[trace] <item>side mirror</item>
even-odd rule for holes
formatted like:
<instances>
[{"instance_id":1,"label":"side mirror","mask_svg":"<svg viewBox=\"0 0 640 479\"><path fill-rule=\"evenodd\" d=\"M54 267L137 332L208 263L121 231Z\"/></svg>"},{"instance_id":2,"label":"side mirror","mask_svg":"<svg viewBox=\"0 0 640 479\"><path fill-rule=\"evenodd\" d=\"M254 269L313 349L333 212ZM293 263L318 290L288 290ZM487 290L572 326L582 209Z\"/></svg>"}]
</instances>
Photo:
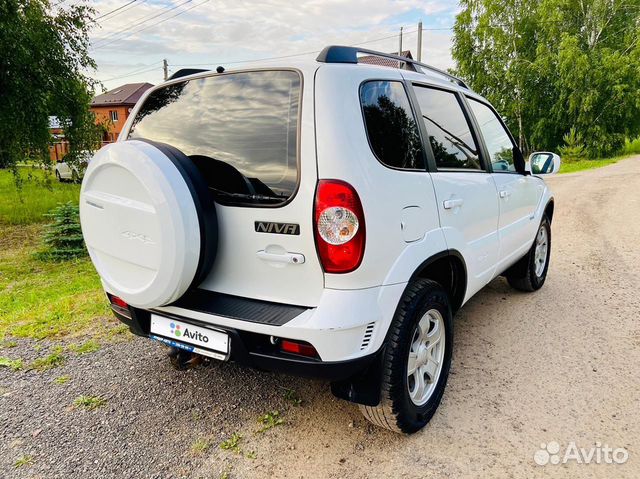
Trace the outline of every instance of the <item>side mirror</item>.
<instances>
[{"instance_id":1,"label":"side mirror","mask_svg":"<svg viewBox=\"0 0 640 479\"><path fill-rule=\"evenodd\" d=\"M530 155L526 165L526 170L535 175L552 175L559 172L561 164L561 159L559 155L551 152L535 152Z\"/></svg>"}]
</instances>

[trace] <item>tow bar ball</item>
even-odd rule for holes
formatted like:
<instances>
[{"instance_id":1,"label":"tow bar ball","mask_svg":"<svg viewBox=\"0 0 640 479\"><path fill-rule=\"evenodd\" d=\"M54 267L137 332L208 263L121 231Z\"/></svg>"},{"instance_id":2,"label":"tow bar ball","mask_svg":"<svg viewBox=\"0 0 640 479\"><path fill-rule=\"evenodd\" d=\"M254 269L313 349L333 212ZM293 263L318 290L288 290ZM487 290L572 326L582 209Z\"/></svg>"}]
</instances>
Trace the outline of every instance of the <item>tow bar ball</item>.
<instances>
[{"instance_id":1,"label":"tow bar ball","mask_svg":"<svg viewBox=\"0 0 640 479\"><path fill-rule=\"evenodd\" d=\"M203 363L205 358L202 355L196 354L179 348L171 347L168 353L168 356L173 367L178 370L186 370L191 369Z\"/></svg>"}]
</instances>

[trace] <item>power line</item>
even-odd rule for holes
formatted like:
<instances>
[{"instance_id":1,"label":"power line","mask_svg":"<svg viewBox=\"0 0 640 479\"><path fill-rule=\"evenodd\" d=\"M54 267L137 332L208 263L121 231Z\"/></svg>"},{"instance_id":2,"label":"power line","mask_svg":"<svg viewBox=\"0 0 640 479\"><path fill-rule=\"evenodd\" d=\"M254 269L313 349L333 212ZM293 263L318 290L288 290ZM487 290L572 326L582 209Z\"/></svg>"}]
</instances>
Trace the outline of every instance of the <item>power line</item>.
<instances>
[{"instance_id":1,"label":"power line","mask_svg":"<svg viewBox=\"0 0 640 479\"><path fill-rule=\"evenodd\" d=\"M145 72L156 70L156 66L163 61L159 60L151 64L144 65L137 69L121 75L107 79L103 80L103 82L107 82L115 80L132 76L138 74L147 73ZM148 68L153 67L154 68Z\"/></svg>"},{"instance_id":2,"label":"power line","mask_svg":"<svg viewBox=\"0 0 640 479\"><path fill-rule=\"evenodd\" d=\"M127 3L121 6L106 13L95 18L95 20L100 20L98 19L104 18L112 14L121 10L127 6L132 4L138 1L139 0L132 0Z\"/></svg>"},{"instance_id":3,"label":"power line","mask_svg":"<svg viewBox=\"0 0 640 479\"><path fill-rule=\"evenodd\" d=\"M289 58L308 55L320 52L322 50L313 50L315 51L310 51L287 55L254 59L250 60L214 62L190 64L174 64L174 66L206 66L220 64L226 65L248 63L281 59ZM357 46L392 38L397 38L399 34L397 34L387 36L352 44L352 46ZM403 33L405 34L409 34L417 32L417 29L409 31ZM440 29L422 29L425 30L442 30Z\"/></svg>"},{"instance_id":4,"label":"power line","mask_svg":"<svg viewBox=\"0 0 640 479\"><path fill-rule=\"evenodd\" d=\"M125 28L119 30L111 33L100 39L95 47L103 46L104 42L110 38L119 34L126 32L131 29L141 25L153 19L163 15L184 5L193 1L194 0L187 0L174 6L157 14L146 16L141 17L125 25ZM121 38L127 38L125 36ZM106 42L107 45L110 42Z\"/></svg>"},{"instance_id":5,"label":"power line","mask_svg":"<svg viewBox=\"0 0 640 479\"><path fill-rule=\"evenodd\" d=\"M143 28L130 33L124 36L101 45L93 49L96 50L102 48L111 44L119 41L158 25L166 21L186 13L191 10L204 4L209 2L211 0L205 0L198 4L192 6L176 14L161 20L157 22L147 26ZM189 0L187 1L193 1Z\"/></svg>"},{"instance_id":6,"label":"power line","mask_svg":"<svg viewBox=\"0 0 640 479\"><path fill-rule=\"evenodd\" d=\"M178 67L185 66L208 66L222 63L226 65L248 63L290 58L300 56L310 55L315 53L319 53L320 50L309 51L293 54L271 57L248 60L240 60L229 62L214 62L191 64L174 64L172 65ZM160 60L154 63L142 66L141 68L124 74L119 76L103 80L105 82L128 77L138 74L144 73L155 70L155 68L147 69L146 68L161 62ZM375 42L392 38L397 38L398 34L395 34L364 41L352 45L357 46ZM423 28L423 30L431 31L436 30L449 30L453 27L445 28ZM404 32L405 36L419 31L415 29ZM186 10L173 16L177 16L189 10ZM137 33L143 29L130 33L132 34ZM158 23L145 27L145 29L155 25ZM161 21L167 20L174 17L170 17ZM194 8L200 4L190 7Z\"/></svg>"}]
</instances>

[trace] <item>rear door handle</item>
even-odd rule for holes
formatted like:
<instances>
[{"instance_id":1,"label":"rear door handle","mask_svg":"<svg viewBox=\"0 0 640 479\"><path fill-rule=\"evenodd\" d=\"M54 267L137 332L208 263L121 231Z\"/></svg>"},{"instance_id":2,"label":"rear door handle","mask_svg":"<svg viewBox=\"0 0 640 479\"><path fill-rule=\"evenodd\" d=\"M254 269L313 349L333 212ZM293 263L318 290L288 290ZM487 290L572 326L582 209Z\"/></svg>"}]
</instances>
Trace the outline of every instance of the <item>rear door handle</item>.
<instances>
[{"instance_id":1,"label":"rear door handle","mask_svg":"<svg viewBox=\"0 0 640 479\"><path fill-rule=\"evenodd\" d=\"M461 207L465 201L461 198L456 198L454 199L450 199L443 202L444 209L452 209L456 207Z\"/></svg>"},{"instance_id":2,"label":"rear door handle","mask_svg":"<svg viewBox=\"0 0 640 479\"><path fill-rule=\"evenodd\" d=\"M512 195L511 191L506 190L502 190L500 191L499 192L499 197L502 198L506 198Z\"/></svg>"},{"instance_id":3,"label":"rear door handle","mask_svg":"<svg viewBox=\"0 0 640 479\"><path fill-rule=\"evenodd\" d=\"M263 250L259 250L261 251L256 252L257 257L265 261L280 263L293 264L301 264L305 262L305 258L304 255L296 253L286 253L282 254L274 253L269 253Z\"/></svg>"}]
</instances>

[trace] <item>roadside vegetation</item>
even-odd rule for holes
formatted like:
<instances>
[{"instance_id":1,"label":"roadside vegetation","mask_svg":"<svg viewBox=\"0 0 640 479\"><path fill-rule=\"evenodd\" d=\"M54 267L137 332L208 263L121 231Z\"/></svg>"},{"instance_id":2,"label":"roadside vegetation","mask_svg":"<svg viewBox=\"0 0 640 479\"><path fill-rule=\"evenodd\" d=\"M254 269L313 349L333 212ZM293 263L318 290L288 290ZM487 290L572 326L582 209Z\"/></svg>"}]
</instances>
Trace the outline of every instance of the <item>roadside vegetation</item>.
<instances>
[{"instance_id":1,"label":"roadside vegetation","mask_svg":"<svg viewBox=\"0 0 640 479\"><path fill-rule=\"evenodd\" d=\"M36 223L44 223L48 221L46 214L61 203L72 202L78 204L80 185L71 183L62 183L58 182L52 172L33 167L18 167L20 188L16 188L16 180L11 170L7 169L0 169L0 225L5 229L6 225L28 225Z\"/></svg>"},{"instance_id":2,"label":"roadside vegetation","mask_svg":"<svg viewBox=\"0 0 640 479\"><path fill-rule=\"evenodd\" d=\"M51 219L44 215L61 203L78 203L79 185L65 183L49 182L44 172L34 168L23 168L21 174L23 186L18 192L11 170L0 170L0 341L7 345L17 338L43 339L80 338L89 335L98 340L112 336L118 324L110 315L98 276L87 256L64 261L53 261L43 258L39 255L46 246L43 241L45 222ZM78 354L100 348L98 343L82 343L78 346Z\"/></svg>"},{"instance_id":3,"label":"roadside vegetation","mask_svg":"<svg viewBox=\"0 0 640 479\"><path fill-rule=\"evenodd\" d=\"M90 411L106 405L107 400L99 396L95 396L81 395L74 400L73 404L76 408L80 409L84 409Z\"/></svg>"}]
</instances>

